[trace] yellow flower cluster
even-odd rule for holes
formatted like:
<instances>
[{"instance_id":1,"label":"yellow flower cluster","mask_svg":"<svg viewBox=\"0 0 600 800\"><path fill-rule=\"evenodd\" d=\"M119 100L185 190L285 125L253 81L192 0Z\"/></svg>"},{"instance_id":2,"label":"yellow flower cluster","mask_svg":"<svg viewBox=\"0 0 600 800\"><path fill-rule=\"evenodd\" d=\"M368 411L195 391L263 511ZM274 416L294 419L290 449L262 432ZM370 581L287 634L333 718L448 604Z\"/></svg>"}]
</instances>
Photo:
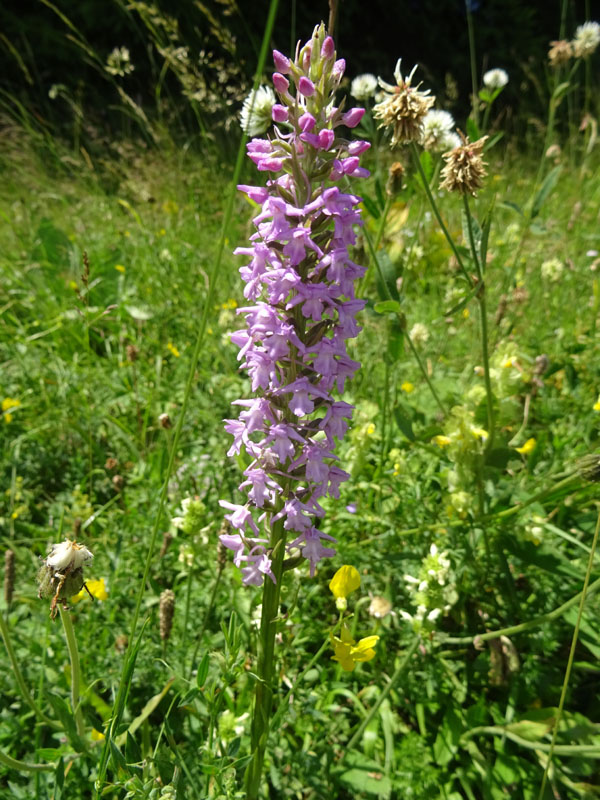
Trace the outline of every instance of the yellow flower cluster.
<instances>
[{"instance_id":1,"label":"yellow flower cluster","mask_svg":"<svg viewBox=\"0 0 600 800\"><path fill-rule=\"evenodd\" d=\"M337 637L330 633L330 640L334 653L332 660L337 661L344 671L353 671L357 663L370 661L375 655L374 647L378 640L379 636L371 636L361 639L357 642L353 639L349 629L344 622L341 629L341 636ZM344 565L336 573L328 586L336 599L336 606L342 613L348 605L346 599L349 594L359 588L361 583L360 576L355 567L348 565Z\"/></svg>"}]
</instances>

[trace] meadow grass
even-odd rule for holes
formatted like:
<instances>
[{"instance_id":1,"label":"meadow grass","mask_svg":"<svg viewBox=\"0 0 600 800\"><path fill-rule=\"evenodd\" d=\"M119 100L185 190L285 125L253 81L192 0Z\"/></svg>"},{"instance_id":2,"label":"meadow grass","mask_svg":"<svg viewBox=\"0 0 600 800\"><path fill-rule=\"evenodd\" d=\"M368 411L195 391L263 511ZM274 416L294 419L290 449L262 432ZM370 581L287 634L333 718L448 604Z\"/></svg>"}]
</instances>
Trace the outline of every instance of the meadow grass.
<instances>
[{"instance_id":1,"label":"meadow grass","mask_svg":"<svg viewBox=\"0 0 600 800\"><path fill-rule=\"evenodd\" d=\"M271 797L493 798L537 798L548 756L574 625L579 633L549 779L569 796L595 797L600 746L596 695L600 646L592 541L597 519L597 488L578 473L578 459L597 450L600 379L597 326L600 303L598 236L600 189L597 151L584 155L577 141L539 171L538 156L501 140L486 153L489 175L471 208L481 227L491 212L485 281L495 437L488 453L483 432L489 422L476 295L466 286L451 248L437 226L416 172L409 168L402 188L386 197L384 183L393 155L383 147L370 158L374 176L363 185L365 223L355 260L371 265L360 289L368 304L350 354L363 364L344 399L356 406L353 426L338 455L352 478L326 507L323 530L338 539L338 555L310 580L304 566L283 583L276 663L280 683L266 772ZM249 721L254 680L259 592L247 587L216 545L223 518L218 499L234 500L243 458L232 464L221 422L247 388L229 337L244 299L231 249L249 239L253 209L243 196L236 198L189 403L181 430L156 552L143 598L139 640L128 642L138 589L221 233L232 166L215 156L120 142L96 162L56 147L52 155L14 126L5 127L1 148L0 309L2 491L0 507L2 547L15 553L14 587L2 608L15 662L3 655L0 787L7 797L90 798L126 652L131 662L121 723L111 744L107 783L98 788L104 797L244 797L239 780L248 761ZM96 558L85 574L106 584L95 603L85 596L71 606L81 668L79 692L73 692L73 650L37 595L35 576L49 546L67 536L87 543ZM346 674L323 647L338 618L327 583L342 563L359 569L362 585L350 624L355 636L379 635L375 659ZM469 265L469 232L460 198L437 193L438 160L420 160L460 256ZM159 634L159 598L166 588L175 592L175 614L169 638ZM177 530L171 522L188 496L202 500L192 523ZM577 602L587 568L592 589L583 615L577 618ZM444 579L414 594L432 571ZM29 688L34 708L19 690L19 679ZM418 610L441 610L428 622ZM585 473L597 479L597 461Z\"/></svg>"}]
</instances>

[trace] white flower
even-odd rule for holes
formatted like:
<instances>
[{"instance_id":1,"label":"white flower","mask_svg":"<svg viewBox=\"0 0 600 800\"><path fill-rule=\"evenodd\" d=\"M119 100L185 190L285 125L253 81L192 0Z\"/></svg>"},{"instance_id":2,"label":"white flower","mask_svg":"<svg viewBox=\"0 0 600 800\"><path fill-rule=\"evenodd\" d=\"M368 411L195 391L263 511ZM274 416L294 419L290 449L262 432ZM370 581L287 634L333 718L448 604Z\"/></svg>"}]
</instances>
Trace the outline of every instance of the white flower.
<instances>
[{"instance_id":1,"label":"white flower","mask_svg":"<svg viewBox=\"0 0 600 800\"><path fill-rule=\"evenodd\" d=\"M423 120L423 129L421 143L426 150L437 151L441 151L448 149L446 145L447 141L447 136L452 132L455 122L451 114L447 111L434 109L427 112Z\"/></svg>"},{"instance_id":2,"label":"white flower","mask_svg":"<svg viewBox=\"0 0 600 800\"><path fill-rule=\"evenodd\" d=\"M574 38L572 43L574 51L576 57L586 57L592 54L597 48L600 43L600 24L596 22L587 22L576 29Z\"/></svg>"},{"instance_id":3,"label":"white flower","mask_svg":"<svg viewBox=\"0 0 600 800\"><path fill-rule=\"evenodd\" d=\"M502 69L496 68L486 72L483 77L483 82L486 87L492 91L503 88L508 83L509 77L506 71Z\"/></svg>"},{"instance_id":4,"label":"white flower","mask_svg":"<svg viewBox=\"0 0 600 800\"><path fill-rule=\"evenodd\" d=\"M542 263L541 268L541 275L543 279L549 282L558 282L560 279L564 270L564 265L558 258L553 258Z\"/></svg>"},{"instance_id":5,"label":"white flower","mask_svg":"<svg viewBox=\"0 0 600 800\"><path fill-rule=\"evenodd\" d=\"M58 572L64 572L67 568L78 569L87 561L93 559L93 555L86 547L68 539L63 542L54 544L46 560L46 564Z\"/></svg>"},{"instance_id":6,"label":"white flower","mask_svg":"<svg viewBox=\"0 0 600 800\"><path fill-rule=\"evenodd\" d=\"M276 100L274 92L270 87L260 86L256 91L252 90L248 95L244 101L240 115L240 123L243 130L248 136L256 136L266 131L271 124L272 120L271 113Z\"/></svg>"},{"instance_id":7,"label":"white flower","mask_svg":"<svg viewBox=\"0 0 600 800\"><path fill-rule=\"evenodd\" d=\"M426 344L430 337L430 334L428 329L424 324L417 322L412 327L409 333L409 337L414 345L417 346Z\"/></svg>"},{"instance_id":8,"label":"white flower","mask_svg":"<svg viewBox=\"0 0 600 800\"><path fill-rule=\"evenodd\" d=\"M447 132L440 143L440 150L444 153L451 151L461 146L462 144L461 140L458 134L454 132Z\"/></svg>"},{"instance_id":9,"label":"white flower","mask_svg":"<svg viewBox=\"0 0 600 800\"><path fill-rule=\"evenodd\" d=\"M127 47L123 47L119 48L115 47L108 57L106 65L106 71L113 75L123 77L127 74L130 74L134 69L134 67L130 60L130 53Z\"/></svg>"},{"instance_id":10,"label":"white flower","mask_svg":"<svg viewBox=\"0 0 600 800\"><path fill-rule=\"evenodd\" d=\"M374 96L378 86L377 78L372 74L366 73L360 75L353 79L350 90L353 97L361 101L366 100Z\"/></svg>"}]
</instances>

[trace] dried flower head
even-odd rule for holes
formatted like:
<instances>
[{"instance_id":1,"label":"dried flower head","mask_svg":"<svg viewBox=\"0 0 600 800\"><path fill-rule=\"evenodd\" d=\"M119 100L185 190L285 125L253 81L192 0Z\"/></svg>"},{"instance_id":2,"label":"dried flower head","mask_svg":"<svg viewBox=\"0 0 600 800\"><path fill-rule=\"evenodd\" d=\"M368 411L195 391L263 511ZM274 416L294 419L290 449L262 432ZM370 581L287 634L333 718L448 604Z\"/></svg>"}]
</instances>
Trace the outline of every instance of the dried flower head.
<instances>
[{"instance_id":1,"label":"dried flower head","mask_svg":"<svg viewBox=\"0 0 600 800\"><path fill-rule=\"evenodd\" d=\"M37 595L41 598L52 598L50 609L50 614L53 619L56 615L57 611L56 607L59 599L66 608L66 600L79 592L84 586L83 568L86 562L93 559L93 555L87 547L65 538L66 541L53 545L38 574L39 591Z\"/></svg>"},{"instance_id":2,"label":"dried flower head","mask_svg":"<svg viewBox=\"0 0 600 800\"><path fill-rule=\"evenodd\" d=\"M276 100L274 92L270 87L261 86L256 90L252 90L248 95L244 101L240 115L240 123L243 131L249 136L255 136L264 132L270 127L272 120L272 111Z\"/></svg>"},{"instance_id":3,"label":"dried flower head","mask_svg":"<svg viewBox=\"0 0 600 800\"><path fill-rule=\"evenodd\" d=\"M486 175L485 164L482 157L483 148L488 137L485 136L473 143L469 142L468 137L462 136L463 144L442 156L447 162L441 173L443 179L439 187L451 192L456 190L462 194L470 194L475 195L477 190L481 187L483 179Z\"/></svg>"},{"instance_id":4,"label":"dried flower head","mask_svg":"<svg viewBox=\"0 0 600 800\"><path fill-rule=\"evenodd\" d=\"M397 161L398 162L393 162L388 171L388 180L386 184L386 193L392 197L401 190L405 169L402 163Z\"/></svg>"},{"instance_id":5,"label":"dried flower head","mask_svg":"<svg viewBox=\"0 0 600 800\"><path fill-rule=\"evenodd\" d=\"M496 68L486 72L483 76L483 84L492 91L503 88L507 84L509 79L508 74L504 69Z\"/></svg>"},{"instance_id":6,"label":"dried flower head","mask_svg":"<svg viewBox=\"0 0 600 800\"><path fill-rule=\"evenodd\" d=\"M379 83L385 93L383 100L374 107L373 112L374 117L381 120L380 127L393 127L391 146L421 141L424 117L435 102L435 97L429 95L429 90L419 91L420 84L412 86L412 79L417 67L415 66L407 77L403 78L400 69L401 62L399 58L394 73L397 85L393 86L379 78Z\"/></svg>"},{"instance_id":7,"label":"dried flower head","mask_svg":"<svg viewBox=\"0 0 600 800\"><path fill-rule=\"evenodd\" d=\"M600 23L589 21L581 25L576 30L572 45L574 53L577 58L586 58L593 54L600 43Z\"/></svg>"},{"instance_id":8,"label":"dried flower head","mask_svg":"<svg viewBox=\"0 0 600 800\"><path fill-rule=\"evenodd\" d=\"M548 56L549 62L551 67L558 67L568 62L573 56L573 48L571 43L565 40L560 40L558 41L551 41Z\"/></svg>"},{"instance_id":9,"label":"dried flower head","mask_svg":"<svg viewBox=\"0 0 600 800\"><path fill-rule=\"evenodd\" d=\"M159 624L160 636L163 642L167 642L171 634L175 605L175 596L173 590L167 589L162 592L160 596L159 607Z\"/></svg>"},{"instance_id":10,"label":"dried flower head","mask_svg":"<svg viewBox=\"0 0 600 800\"><path fill-rule=\"evenodd\" d=\"M352 96L361 101L364 101L374 96L378 85L377 78L373 75L369 73L365 73L360 75L353 79L350 91Z\"/></svg>"},{"instance_id":11,"label":"dried flower head","mask_svg":"<svg viewBox=\"0 0 600 800\"><path fill-rule=\"evenodd\" d=\"M381 619L391 613L392 609L392 603L385 597L375 595L371 600L368 610L369 614L377 619Z\"/></svg>"}]
</instances>

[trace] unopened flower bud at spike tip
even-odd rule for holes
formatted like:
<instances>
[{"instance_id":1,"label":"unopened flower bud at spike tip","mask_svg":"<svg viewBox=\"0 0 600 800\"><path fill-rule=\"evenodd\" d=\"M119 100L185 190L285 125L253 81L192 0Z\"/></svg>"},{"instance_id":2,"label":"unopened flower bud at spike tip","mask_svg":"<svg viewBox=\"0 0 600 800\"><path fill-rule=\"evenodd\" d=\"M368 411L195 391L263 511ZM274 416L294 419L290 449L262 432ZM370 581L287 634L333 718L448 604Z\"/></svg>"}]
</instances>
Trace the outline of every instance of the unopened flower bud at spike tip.
<instances>
[{"instance_id":1,"label":"unopened flower bud at spike tip","mask_svg":"<svg viewBox=\"0 0 600 800\"><path fill-rule=\"evenodd\" d=\"M273 59L276 70L280 73L284 74L288 74L290 71L290 60L283 54L277 50L273 50Z\"/></svg>"}]
</instances>

